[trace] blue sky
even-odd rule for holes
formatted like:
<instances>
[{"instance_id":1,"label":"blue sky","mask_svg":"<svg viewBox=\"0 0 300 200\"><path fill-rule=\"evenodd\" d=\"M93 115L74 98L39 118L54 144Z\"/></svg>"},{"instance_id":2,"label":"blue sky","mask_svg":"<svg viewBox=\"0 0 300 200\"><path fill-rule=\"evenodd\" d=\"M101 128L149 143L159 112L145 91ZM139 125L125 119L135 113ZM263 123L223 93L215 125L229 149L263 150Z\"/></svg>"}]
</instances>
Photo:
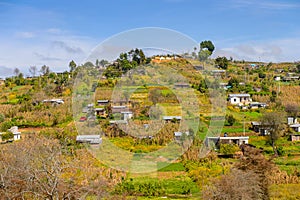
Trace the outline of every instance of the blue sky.
<instances>
[{"instance_id":1,"label":"blue sky","mask_svg":"<svg viewBox=\"0 0 300 200\"><path fill-rule=\"evenodd\" d=\"M195 0L134 0L104 1L88 0L84 2L67 0L0 0L0 71L1 76L8 74L16 67L20 68L26 74L30 65L39 67L46 63L53 71L63 71L67 69L68 63L72 58L78 63L82 62L93 48L107 38L126 30L145 27L159 27L173 29L189 36L198 42L205 40L212 40L216 47L215 57L220 55L231 56L235 59L256 60L269 62L290 61L298 61L300 57L300 2L295 0L213 0L209 1Z\"/></svg>"}]
</instances>

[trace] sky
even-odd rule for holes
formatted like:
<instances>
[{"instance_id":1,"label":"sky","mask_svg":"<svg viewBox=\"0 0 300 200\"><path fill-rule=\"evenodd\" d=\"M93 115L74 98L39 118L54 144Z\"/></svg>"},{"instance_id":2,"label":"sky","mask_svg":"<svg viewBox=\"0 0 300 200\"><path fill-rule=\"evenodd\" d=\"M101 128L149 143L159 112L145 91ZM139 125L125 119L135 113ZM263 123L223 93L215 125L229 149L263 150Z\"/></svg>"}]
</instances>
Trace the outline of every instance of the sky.
<instances>
[{"instance_id":1,"label":"sky","mask_svg":"<svg viewBox=\"0 0 300 200\"><path fill-rule=\"evenodd\" d=\"M72 59L77 63L82 63L95 47L107 39L119 33L133 29L147 27L157 27L174 30L191 38L198 43L204 40L211 40L216 48L213 57L222 56L233 57L233 59L242 60L271 62L300 61L300 2L296 0L212 0L208 1L196 0L90 0L83 1L65 0L0 0L0 77L11 76L14 69L19 68L25 75L29 75L28 67L35 66L39 68L43 65L49 66L52 71L63 71L68 70L68 64Z\"/></svg>"}]
</instances>

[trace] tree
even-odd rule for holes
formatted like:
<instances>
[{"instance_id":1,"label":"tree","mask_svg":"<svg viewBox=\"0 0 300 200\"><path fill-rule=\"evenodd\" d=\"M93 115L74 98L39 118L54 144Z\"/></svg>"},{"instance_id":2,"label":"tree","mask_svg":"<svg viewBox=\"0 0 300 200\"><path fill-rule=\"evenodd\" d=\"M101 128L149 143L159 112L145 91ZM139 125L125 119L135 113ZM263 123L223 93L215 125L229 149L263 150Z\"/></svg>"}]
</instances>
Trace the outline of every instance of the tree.
<instances>
[{"instance_id":1,"label":"tree","mask_svg":"<svg viewBox=\"0 0 300 200\"><path fill-rule=\"evenodd\" d=\"M285 110L289 115L290 116L295 118L297 117L300 110L298 105L296 104L288 104L287 106L286 104Z\"/></svg>"},{"instance_id":2,"label":"tree","mask_svg":"<svg viewBox=\"0 0 300 200\"><path fill-rule=\"evenodd\" d=\"M221 68L223 69L227 69L228 65L228 59L225 57L217 57L215 60L216 65Z\"/></svg>"},{"instance_id":3,"label":"tree","mask_svg":"<svg viewBox=\"0 0 300 200\"><path fill-rule=\"evenodd\" d=\"M35 76L37 72L37 67L35 66L30 66L29 69L29 71L33 78L34 76L35 78Z\"/></svg>"},{"instance_id":4,"label":"tree","mask_svg":"<svg viewBox=\"0 0 300 200\"><path fill-rule=\"evenodd\" d=\"M232 116L234 115L226 115L226 120L229 126L232 126L236 121L236 119Z\"/></svg>"},{"instance_id":5,"label":"tree","mask_svg":"<svg viewBox=\"0 0 300 200\"><path fill-rule=\"evenodd\" d=\"M76 63L72 60L72 62L71 60L69 64L70 72L73 72L76 68L77 67Z\"/></svg>"},{"instance_id":6,"label":"tree","mask_svg":"<svg viewBox=\"0 0 300 200\"><path fill-rule=\"evenodd\" d=\"M199 59L200 61L204 61L208 59L209 56L211 56L215 48L212 42L210 41L202 41L200 44L200 48L199 55L198 53Z\"/></svg>"},{"instance_id":7,"label":"tree","mask_svg":"<svg viewBox=\"0 0 300 200\"><path fill-rule=\"evenodd\" d=\"M93 178L88 174L86 169L82 168L82 162L88 162L82 160L78 161L63 154L63 149L58 140L41 137L36 135L32 136L29 135L26 139L19 142L6 145L0 148L0 193L1 199L86 199L86 195L94 196L102 199L105 194L105 188L106 184L101 176L97 175L102 172L100 171L93 173Z\"/></svg>"},{"instance_id":8,"label":"tree","mask_svg":"<svg viewBox=\"0 0 300 200\"><path fill-rule=\"evenodd\" d=\"M44 65L43 65L40 70L40 73L44 76L45 76L49 75L50 71L50 68L48 66Z\"/></svg>"},{"instance_id":9,"label":"tree","mask_svg":"<svg viewBox=\"0 0 300 200\"><path fill-rule=\"evenodd\" d=\"M200 51L203 50L207 49L208 50L210 54L208 55L212 55L213 51L214 51L215 47L211 41L209 40L204 40L206 41L202 41L200 44Z\"/></svg>"},{"instance_id":10,"label":"tree","mask_svg":"<svg viewBox=\"0 0 300 200\"><path fill-rule=\"evenodd\" d=\"M202 50L200 51L198 57L199 55L199 60L202 61L203 61L207 60L210 55L210 52L207 50Z\"/></svg>"},{"instance_id":11,"label":"tree","mask_svg":"<svg viewBox=\"0 0 300 200\"><path fill-rule=\"evenodd\" d=\"M264 113L260 121L263 128L264 128L268 131L269 135L269 141L273 149L274 155L277 156L278 156L278 150L277 152L276 142L280 136L281 136L284 129L284 125L283 120L284 122L284 116L282 112L277 112L277 111L275 112L268 112Z\"/></svg>"},{"instance_id":12,"label":"tree","mask_svg":"<svg viewBox=\"0 0 300 200\"><path fill-rule=\"evenodd\" d=\"M17 68L15 68L14 71L15 76L19 76L20 72L21 71Z\"/></svg>"}]
</instances>

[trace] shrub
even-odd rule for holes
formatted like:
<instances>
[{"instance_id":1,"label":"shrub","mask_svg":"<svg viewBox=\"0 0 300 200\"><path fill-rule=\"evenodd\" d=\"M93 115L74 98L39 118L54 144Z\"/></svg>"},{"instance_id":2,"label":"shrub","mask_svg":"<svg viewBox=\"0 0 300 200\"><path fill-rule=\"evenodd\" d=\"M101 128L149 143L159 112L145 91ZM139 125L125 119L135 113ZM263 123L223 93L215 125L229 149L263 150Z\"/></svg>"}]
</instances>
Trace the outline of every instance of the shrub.
<instances>
[{"instance_id":1,"label":"shrub","mask_svg":"<svg viewBox=\"0 0 300 200\"><path fill-rule=\"evenodd\" d=\"M221 153L225 155L231 155L240 150L238 146L235 144L221 144L220 147L220 153Z\"/></svg>"},{"instance_id":2,"label":"shrub","mask_svg":"<svg viewBox=\"0 0 300 200\"><path fill-rule=\"evenodd\" d=\"M226 121L229 126L232 126L236 121L236 119L232 116L234 115L226 115Z\"/></svg>"}]
</instances>

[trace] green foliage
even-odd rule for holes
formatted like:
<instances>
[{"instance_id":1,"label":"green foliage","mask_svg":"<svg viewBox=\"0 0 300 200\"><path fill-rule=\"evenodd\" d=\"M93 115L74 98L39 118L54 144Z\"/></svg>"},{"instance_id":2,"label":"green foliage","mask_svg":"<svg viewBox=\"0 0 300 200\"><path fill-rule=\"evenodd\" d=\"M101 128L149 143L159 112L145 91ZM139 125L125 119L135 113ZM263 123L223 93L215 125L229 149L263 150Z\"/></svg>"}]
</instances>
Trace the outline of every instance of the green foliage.
<instances>
[{"instance_id":1,"label":"green foliage","mask_svg":"<svg viewBox=\"0 0 300 200\"><path fill-rule=\"evenodd\" d=\"M5 120L5 116L4 115L0 113L0 123L4 121Z\"/></svg>"},{"instance_id":2,"label":"green foliage","mask_svg":"<svg viewBox=\"0 0 300 200\"><path fill-rule=\"evenodd\" d=\"M11 139L14 137L13 133L9 132L6 132L0 136L2 136L2 139L3 141Z\"/></svg>"},{"instance_id":3,"label":"green foliage","mask_svg":"<svg viewBox=\"0 0 300 200\"><path fill-rule=\"evenodd\" d=\"M228 65L228 59L225 57L217 57L215 60L216 66L217 66L223 69L227 69Z\"/></svg>"},{"instance_id":4,"label":"green foliage","mask_svg":"<svg viewBox=\"0 0 300 200\"><path fill-rule=\"evenodd\" d=\"M236 121L236 119L232 116L234 115L226 115L226 120L227 124L226 125L232 126Z\"/></svg>"},{"instance_id":5,"label":"green foliage","mask_svg":"<svg viewBox=\"0 0 300 200\"><path fill-rule=\"evenodd\" d=\"M206 41L202 41L200 44L200 51L206 49L208 50L209 54L209 56L212 55L213 51L214 51L215 47L211 41L209 40L204 40Z\"/></svg>"},{"instance_id":6,"label":"green foliage","mask_svg":"<svg viewBox=\"0 0 300 200\"><path fill-rule=\"evenodd\" d=\"M235 144L221 144L220 147L220 153L226 155L231 155L240 150L238 146Z\"/></svg>"},{"instance_id":7,"label":"green foliage","mask_svg":"<svg viewBox=\"0 0 300 200\"><path fill-rule=\"evenodd\" d=\"M6 121L2 123L0 127L0 131L6 131L10 128L15 125L12 121Z\"/></svg>"},{"instance_id":8,"label":"green foliage","mask_svg":"<svg viewBox=\"0 0 300 200\"><path fill-rule=\"evenodd\" d=\"M158 166L160 172L176 171L185 171L185 168L181 162L175 163L170 163L172 164L166 163L160 163L159 161Z\"/></svg>"}]
</instances>

